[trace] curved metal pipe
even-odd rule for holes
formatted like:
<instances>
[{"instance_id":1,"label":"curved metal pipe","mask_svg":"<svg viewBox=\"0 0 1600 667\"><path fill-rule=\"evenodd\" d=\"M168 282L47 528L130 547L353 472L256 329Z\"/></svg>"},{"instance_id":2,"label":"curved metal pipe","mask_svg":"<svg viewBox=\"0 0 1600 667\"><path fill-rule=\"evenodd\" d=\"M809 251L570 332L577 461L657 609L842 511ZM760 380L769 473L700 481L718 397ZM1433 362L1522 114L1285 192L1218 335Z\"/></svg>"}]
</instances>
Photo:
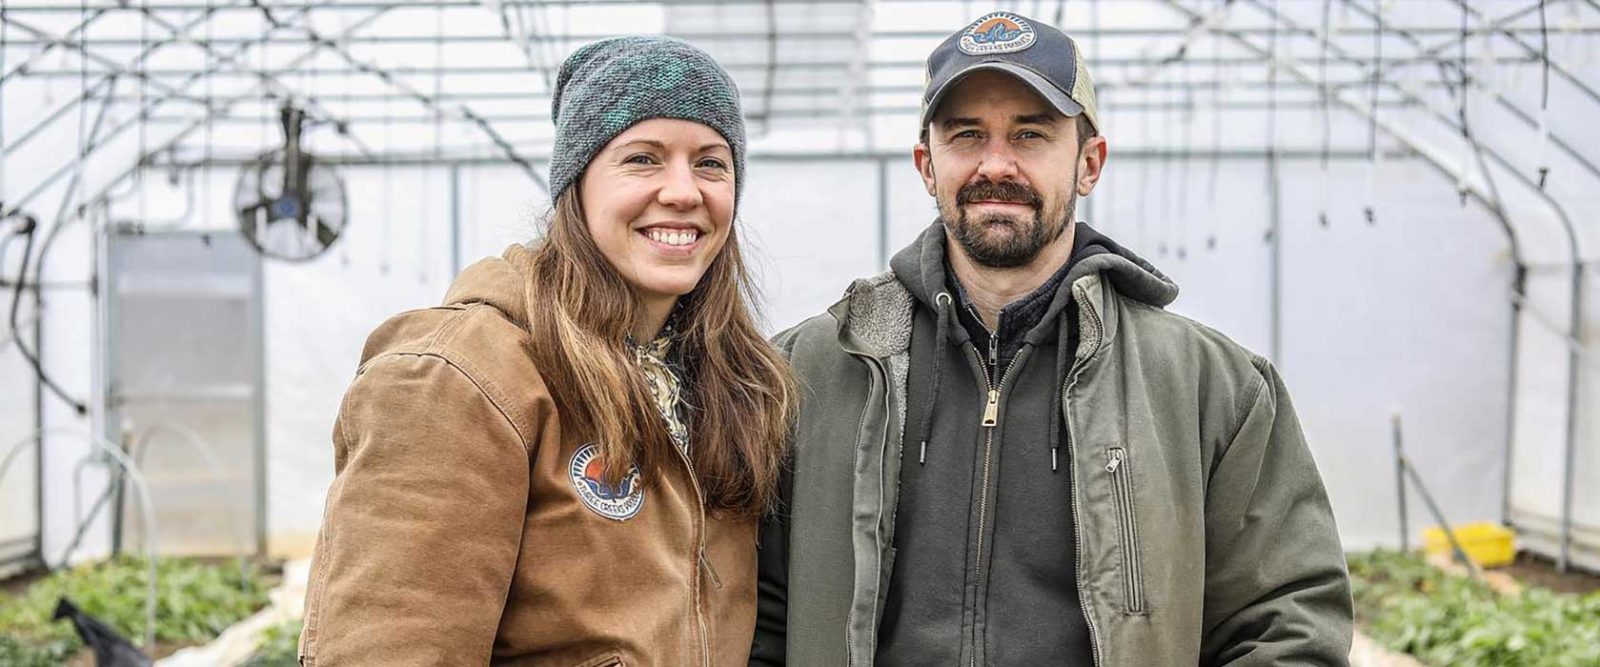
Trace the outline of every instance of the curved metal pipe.
<instances>
[{"instance_id":1,"label":"curved metal pipe","mask_svg":"<svg viewBox=\"0 0 1600 667\"><path fill-rule=\"evenodd\" d=\"M148 583L145 609L146 621L144 643L147 650L153 650L155 645L154 637L156 609L158 555L155 546L158 542L158 533L153 503L147 483L135 464L112 443L101 437L64 427L51 427L39 429L11 445L4 461L0 463L0 481L22 445L35 441L42 443L44 435L51 435L76 437L98 448L120 467L133 483L140 499L141 512L149 538L146 542L146 555L148 570ZM39 449L41 458L44 449Z\"/></svg>"},{"instance_id":2,"label":"curved metal pipe","mask_svg":"<svg viewBox=\"0 0 1600 667\"><path fill-rule=\"evenodd\" d=\"M177 423L169 422L161 422L144 428L130 450L136 464L143 466L143 456L149 451L147 446L155 435L165 432L176 436L196 451L203 460L215 479L221 480L224 476L223 469L215 455L215 451L206 440L190 429ZM244 554L246 550L236 531L229 531L239 553ZM243 521L236 508L231 512L235 521Z\"/></svg>"},{"instance_id":3,"label":"curved metal pipe","mask_svg":"<svg viewBox=\"0 0 1600 667\"><path fill-rule=\"evenodd\" d=\"M1563 207L1551 196L1497 152L1480 146L1474 146L1504 169L1515 179L1527 186L1532 194L1547 205L1560 223L1568 242L1568 260L1572 275L1568 336L1580 345L1582 340L1582 305L1585 265L1581 246L1574 224ZM1570 562L1571 527L1574 478L1573 463L1575 459L1580 360L1578 348L1570 348L1568 355L1568 384L1566 438L1560 547L1558 569L1565 572ZM1268 58L1276 63L1279 59L1247 38L1223 30L1219 33L1260 56ZM1418 153L1445 173L1461 177L1429 152L1403 138L1390 127L1384 127L1390 134L1419 149ZM1258 2L1251 0L1252 4L1265 11L1273 21L1297 30L1304 30ZM1424 103L1421 107L1445 125L1459 129L1450 119ZM1193 19L1198 14L1182 5L1178 0L1169 0L1169 5ZM1289 70L1298 77L1309 82L1314 80L1296 67L1290 66ZM1391 87L1408 97L1416 99L1408 90L1391 82ZM1468 192L1487 204L1487 198L1470 187ZM1338 48L1313 31L1312 36L1332 48ZM1352 60L1342 49L1338 49L1343 59ZM1490 178L1489 171L1483 168L1485 180ZM1344 103L1343 99L1335 95L1334 99Z\"/></svg>"}]
</instances>

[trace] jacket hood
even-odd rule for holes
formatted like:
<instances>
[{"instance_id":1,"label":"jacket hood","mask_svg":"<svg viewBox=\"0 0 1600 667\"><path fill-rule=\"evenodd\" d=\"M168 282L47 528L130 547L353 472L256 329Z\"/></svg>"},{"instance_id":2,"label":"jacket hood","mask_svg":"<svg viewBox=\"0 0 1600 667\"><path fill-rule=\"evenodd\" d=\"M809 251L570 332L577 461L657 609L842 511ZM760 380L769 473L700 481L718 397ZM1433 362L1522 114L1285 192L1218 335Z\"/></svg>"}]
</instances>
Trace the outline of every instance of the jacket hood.
<instances>
[{"instance_id":1,"label":"jacket hood","mask_svg":"<svg viewBox=\"0 0 1600 667\"><path fill-rule=\"evenodd\" d=\"M1082 277L1098 272L1111 282L1121 294L1152 306L1164 307L1176 299L1179 287L1158 269L1132 251L1094 229L1086 223L1078 222L1075 228L1074 247L1070 261L1072 265L1063 286L1070 295L1070 284ZM917 300L926 305L932 305L935 297L947 289L945 275L946 236L942 222L935 219L915 241L895 255L890 265L895 276ZM1057 299L1051 310L1064 306L1064 299Z\"/></svg>"},{"instance_id":2,"label":"jacket hood","mask_svg":"<svg viewBox=\"0 0 1600 667\"><path fill-rule=\"evenodd\" d=\"M497 309L509 320L524 327L528 320L526 294L527 278L518 267L531 251L525 245L511 245L498 257L489 257L476 262L466 268L456 278L445 295L444 306L456 305L485 304Z\"/></svg>"}]
</instances>

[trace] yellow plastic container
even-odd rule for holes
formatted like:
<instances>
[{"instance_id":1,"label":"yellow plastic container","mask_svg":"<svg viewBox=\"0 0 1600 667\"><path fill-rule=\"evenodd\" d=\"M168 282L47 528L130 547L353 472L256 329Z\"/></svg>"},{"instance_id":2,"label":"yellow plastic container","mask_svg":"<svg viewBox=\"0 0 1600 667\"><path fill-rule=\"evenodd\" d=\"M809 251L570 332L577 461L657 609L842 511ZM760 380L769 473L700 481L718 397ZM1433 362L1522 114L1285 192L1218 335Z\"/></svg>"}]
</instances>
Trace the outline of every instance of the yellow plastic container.
<instances>
[{"instance_id":1,"label":"yellow plastic container","mask_svg":"<svg viewBox=\"0 0 1600 667\"><path fill-rule=\"evenodd\" d=\"M1513 563L1516 554L1514 534L1510 529L1494 523L1481 522L1458 525L1453 527L1457 539L1468 556L1481 567L1488 568L1504 566ZM1438 527L1430 527L1423 532L1425 551L1430 555L1441 555L1448 558L1453 556L1449 540L1444 530Z\"/></svg>"}]
</instances>

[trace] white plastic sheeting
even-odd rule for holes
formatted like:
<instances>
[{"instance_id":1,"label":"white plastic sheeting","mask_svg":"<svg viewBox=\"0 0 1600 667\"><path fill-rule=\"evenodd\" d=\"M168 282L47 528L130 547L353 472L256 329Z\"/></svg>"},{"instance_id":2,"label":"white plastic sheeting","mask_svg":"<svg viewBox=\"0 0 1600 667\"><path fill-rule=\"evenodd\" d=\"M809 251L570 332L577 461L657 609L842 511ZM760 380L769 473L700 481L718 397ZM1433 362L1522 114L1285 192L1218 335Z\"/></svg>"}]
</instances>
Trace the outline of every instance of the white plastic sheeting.
<instances>
[{"instance_id":1,"label":"white plastic sheeting","mask_svg":"<svg viewBox=\"0 0 1600 667\"><path fill-rule=\"evenodd\" d=\"M1337 160L1325 175L1312 158L1282 161L1281 362L1350 549L1398 542L1388 420L1395 411L1404 416L1407 449L1452 521L1496 520L1501 512L1509 351L1511 270L1505 238L1484 208L1460 205L1453 187L1416 159L1386 162L1377 225L1364 223L1361 197L1330 197L1328 229L1317 224L1324 182L1336 193L1365 192L1365 166ZM322 499L332 476L331 425L367 332L393 313L438 302L451 278L450 168L343 168L356 216L345 239L326 255L308 264L269 264L266 270L268 365L268 540L274 553L306 554L320 522ZM1198 318L1263 355L1272 355L1272 246L1263 240L1271 224L1265 160L1237 158L1220 160L1213 192L1206 162L1171 168L1158 159L1114 154L1101 188L1079 207L1080 215L1168 271L1184 290L1173 310ZM752 160L741 217L772 329L784 328L834 302L851 279L881 271L880 258L903 247L932 220L935 209L907 157L878 159ZM461 265L530 237L546 202L524 175L509 167L462 167L458 173ZM69 387L79 384L71 370L89 341L80 328L52 319L48 361ZM53 482L47 551L60 549L71 524L69 493ZM51 441L47 471L69 471L82 449L66 439ZM879 208L888 212L888 246L880 241ZM1552 466L1536 487L1557 489ZM54 420L70 421L58 403L50 408ZM888 197L879 200L879 178L886 176ZM220 202L209 219L228 220ZM57 309L82 296L52 300ZM1174 183L1189 182L1181 200Z\"/></svg>"},{"instance_id":2,"label":"white plastic sheeting","mask_svg":"<svg viewBox=\"0 0 1600 667\"><path fill-rule=\"evenodd\" d=\"M1194 316L1278 361L1291 387L1350 547L1397 542L1388 420L1402 414L1408 450L1452 521L1513 518L1528 545L1551 555L1564 516L1577 530L1573 559L1600 568L1600 399L1600 269L1600 175L1593 172L1600 143L1595 49L1593 3L1550 3L1550 53L1562 68L1551 75L1548 115L1539 111L1543 80L1535 56L1537 15L1500 3L1466 3L1473 28L1495 19L1515 33L1471 37L1462 56L1475 63L1464 111L1449 67L1401 62L1424 47L1452 54L1458 3L1374 3L1391 31L1373 45L1366 4L1336 2L1326 31L1316 3L1231 2L1066 3L1060 16L1070 32L1109 27L1086 40L1095 70L1113 155L1104 184L1080 213L1172 274L1184 289L1174 310ZM784 111L752 122L754 151L842 153L806 160L753 159L742 215L775 330L821 310L855 277L874 272L932 218L933 206L909 164L922 56L970 11L966 3L847 6L858 30L844 39L790 37L769 51L759 39L719 45L745 89L750 112ZM352 222L341 244L317 262L268 268L268 533L273 551L307 551L332 469L328 430L366 332L394 311L436 303L455 267L527 238L545 202L526 176L513 167L467 166L456 172L460 229L452 236L449 167L347 167ZM60 208L64 181L44 189L27 206L49 225L73 204L112 193L115 218L227 228L232 169L201 179L198 214L185 216L185 190L152 171L141 181L112 189L113 180L188 126L183 158L245 155L278 142L273 123L221 122L209 129L171 120L200 117L197 104L176 100L161 104L168 120L117 134L83 163L82 188ZM46 368L72 397L95 394L95 300L79 285L93 275L92 227L74 221L52 254L44 331ZM555 34L617 30L838 31L837 15L784 21L811 8L784 2L776 14L759 5L674 14L661 7L573 7L559 3L530 25ZM1 192L9 205L65 165L97 122L93 104L52 125L20 155L8 157ZM69 479L88 446L72 437L51 437L44 444L45 554L57 558L75 524ZM77 79L21 79L4 86L7 141L79 92ZM367 143L414 157L436 145L486 147L478 127L357 124ZM373 16L340 10L314 16L323 34L415 35L445 13L410 6ZM31 383L15 350L0 346L0 444L33 428ZM0 541L32 529L32 462L23 457L0 485ZM542 98L473 102L482 113L536 112L495 126L525 150L549 144ZM249 76L229 75L193 87L239 115L271 117L275 106ZM294 88L334 105L342 94L394 93L394 86L373 76L282 77L268 89ZM505 44L452 45L448 62L555 62L575 41L551 41L522 53ZM248 67L351 67L329 52L303 58L304 43L249 50ZM283 28L268 28L254 10L228 14L221 36L303 38L292 9ZM352 44L356 57L383 65L429 65L428 49L411 44ZM467 32L498 32L496 2L451 10L450 25ZM1323 56L1332 60L1331 167L1319 165ZM162 94L125 76L105 127L127 125L136 99ZM96 433L103 428L46 394L43 418L49 426ZM1366 93L1373 47L1387 54L1376 120ZM194 44L166 49L151 67L173 67L207 60ZM114 12L99 37L138 35L137 15ZM368 118L396 113L396 103L356 101L338 108ZM78 16L20 12L25 20L63 33ZM1377 169L1350 154L1364 149L1370 121L1385 159ZM310 139L315 151L352 153L352 144L324 130ZM818 87L810 97L758 95L773 82ZM1261 149L1283 150L1275 198ZM495 81L459 75L450 86L496 93ZM106 551L104 525L91 529L83 554ZM1521 264L1525 304L1512 319L1512 286ZM1573 257L1588 264L1575 312ZM60 53L38 67L63 69L80 62ZM413 75L406 84L427 89L447 82ZM1282 92L1262 86L1264 71L1277 71ZM1183 150L1229 152L1215 164ZM886 162L850 156L854 150L887 155ZM1464 112L1476 146L1455 126ZM1232 60L1229 66L1190 66L1202 59ZM1542 140L1541 125L1572 151ZM104 478L96 468L85 479L90 490ZM1262 239L1276 225L1280 246ZM18 243L3 264L17 266Z\"/></svg>"},{"instance_id":3,"label":"white plastic sheeting","mask_svg":"<svg viewBox=\"0 0 1600 667\"><path fill-rule=\"evenodd\" d=\"M1509 274L1502 235L1480 209L1460 207L1452 189L1415 161L1396 162L1380 203L1393 221L1367 227L1358 200L1336 198L1330 229L1318 227L1315 208L1285 207L1283 368L1333 500L1342 531L1350 548L1398 542L1389 421L1396 411L1405 417L1407 448L1452 520L1496 520L1501 508L1509 306L1504 294ZM389 275L383 276L372 224L348 251L339 248L313 265L271 271L270 488L273 550L303 551L319 520L321 495L331 477L330 425L365 333L393 311L430 304L444 292L443 253L418 270L422 238L445 245L434 233L420 238L410 211L389 217ZM1216 197L1198 186L1180 208L1190 212L1183 223L1138 222L1132 183L1157 162L1129 158L1117 164L1095 196L1094 223L1166 269L1184 289L1173 310L1199 318L1260 353L1270 354L1270 246L1261 240L1269 219L1260 197L1267 174L1264 161L1224 160ZM756 161L750 163L750 188L740 214L768 299L766 311L773 328L786 327L836 301L850 279L879 271L877 161ZM497 251L531 231L526 215L544 206L513 170L476 168L462 170L463 210L471 209L462 232L464 261ZM934 207L907 160L889 160L890 252L907 244L932 218ZM1361 168L1337 164L1329 175L1340 189L1364 183ZM1305 201L1316 181L1289 179L1285 202ZM352 185L374 177L373 169L351 170ZM444 183L448 172L431 168L423 180ZM1284 169L1307 170L1312 162L1292 161ZM1212 232L1218 239L1215 249L1205 248ZM413 184L417 175L393 176Z\"/></svg>"}]
</instances>

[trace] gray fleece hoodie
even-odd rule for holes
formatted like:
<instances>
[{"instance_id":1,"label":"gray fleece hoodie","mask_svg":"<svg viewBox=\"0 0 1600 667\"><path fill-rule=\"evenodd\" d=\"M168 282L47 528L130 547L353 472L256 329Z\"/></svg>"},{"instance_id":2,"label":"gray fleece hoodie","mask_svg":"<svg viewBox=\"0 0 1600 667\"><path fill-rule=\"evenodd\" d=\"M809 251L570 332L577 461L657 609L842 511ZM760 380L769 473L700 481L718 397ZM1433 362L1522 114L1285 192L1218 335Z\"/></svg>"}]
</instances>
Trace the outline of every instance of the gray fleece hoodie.
<instances>
[{"instance_id":1,"label":"gray fleece hoodie","mask_svg":"<svg viewBox=\"0 0 1600 667\"><path fill-rule=\"evenodd\" d=\"M897 255L890 267L916 300L908 376L906 441L917 444L916 456L902 456L899 496L891 552L894 556L879 633L877 663L884 666L948 664L1091 664L1089 632L1076 592L1072 513L1050 509L1071 507L1069 476L1059 465L1060 425L1058 377L1064 377L1076 347L1075 309L1065 278L1076 261L1120 247L1085 224L1078 224L1070 260L1035 291L1003 307L993 332L981 322L947 265L942 227L931 226L920 241ZM1165 285L1149 297L1165 304L1177 291Z\"/></svg>"},{"instance_id":2,"label":"gray fleece hoodie","mask_svg":"<svg viewBox=\"0 0 1600 667\"><path fill-rule=\"evenodd\" d=\"M777 337L796 368L803 392L783 510L770 517L762 532L757 629L751 664L846 665L933 663L987 664L1060 663L1085 656L1096 665L1261 664L1346 664L1351 632L1351 606L1343 556L1329 504L1280 377L1270 365L1209 328L1161 309L1176 296L1176 286L1144 261L1097 234L1099 253L1077 252L1043 316L995 378L953 311L959 299L941 297L943 233L937 223L895 259L893 272L855 283L837 305Z\"/></svg>"}]
</instances>

